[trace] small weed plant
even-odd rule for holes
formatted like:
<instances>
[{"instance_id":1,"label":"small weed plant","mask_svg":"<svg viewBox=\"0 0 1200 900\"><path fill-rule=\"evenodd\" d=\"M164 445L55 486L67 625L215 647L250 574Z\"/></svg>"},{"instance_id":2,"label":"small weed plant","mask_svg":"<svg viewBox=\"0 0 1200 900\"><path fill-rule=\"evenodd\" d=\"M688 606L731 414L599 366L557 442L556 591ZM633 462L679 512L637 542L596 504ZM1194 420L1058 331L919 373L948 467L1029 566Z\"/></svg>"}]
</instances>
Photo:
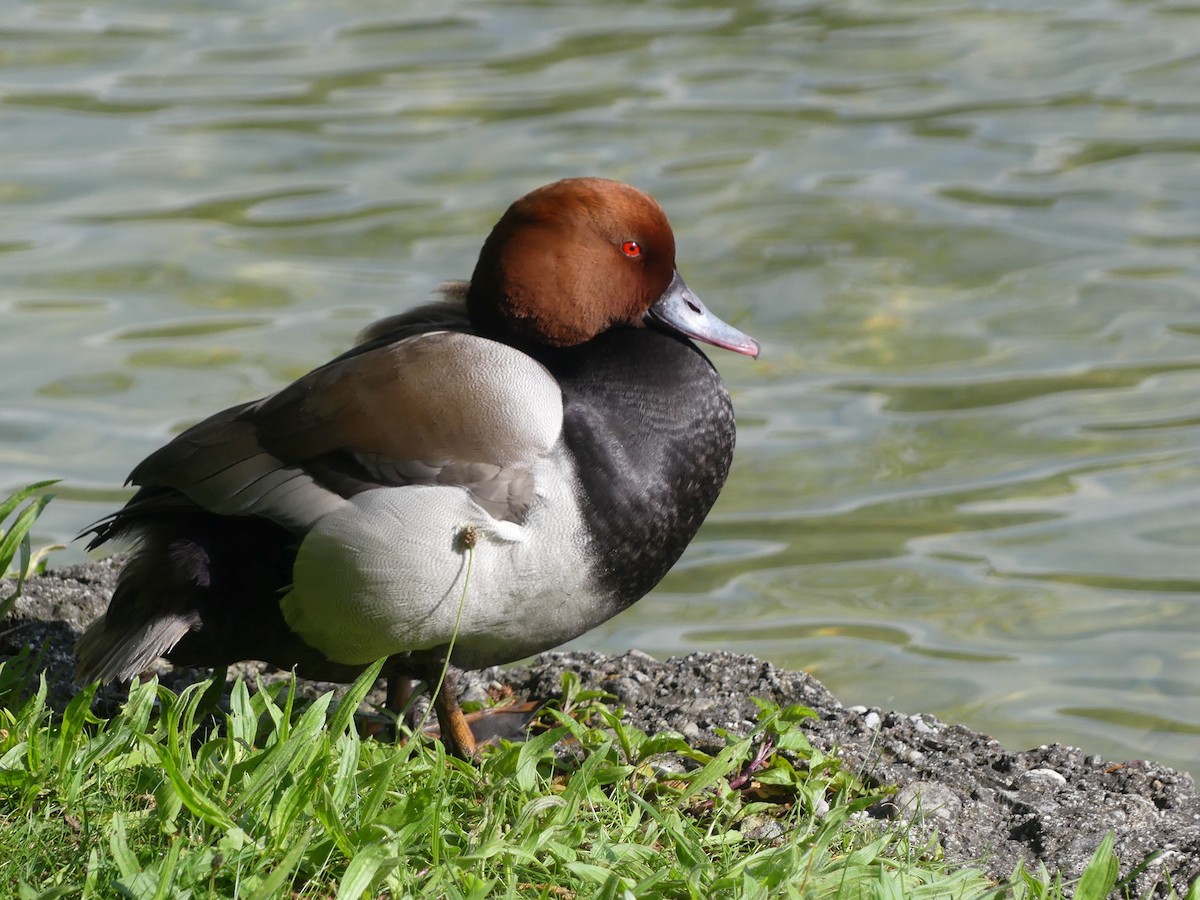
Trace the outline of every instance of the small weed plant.
<instances>
[{"instance_id":1,"label":"small weed plant","mask_svg":"<svg viewBox=\"0 0 1200 900\"><path fill-rule=\"evenodd\" d=\"M6 595L0 595L0 619L4 618L11 610L20 594L25 580L29 575L41 571L44 566L46 553L61 548L56 545L33 551L29 531L53 495L41 493L57 481L49 480L32 484L15 492L0 503L0 578L12 578L16 582L13 590ZM17 513L18 507L26 500L31 501ZM11 517L12 521L6 528L4 523Z\"/></svg>"}]
</instances>

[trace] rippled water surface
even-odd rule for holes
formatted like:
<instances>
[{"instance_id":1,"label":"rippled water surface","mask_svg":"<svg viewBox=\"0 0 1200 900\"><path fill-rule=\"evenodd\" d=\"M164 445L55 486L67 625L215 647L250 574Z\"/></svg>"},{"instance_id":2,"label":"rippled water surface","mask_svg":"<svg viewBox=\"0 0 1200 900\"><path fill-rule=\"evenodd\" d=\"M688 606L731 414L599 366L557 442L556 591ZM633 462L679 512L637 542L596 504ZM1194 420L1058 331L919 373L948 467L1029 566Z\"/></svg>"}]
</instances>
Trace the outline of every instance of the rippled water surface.
<instances>
[{"instance_id":1,"label":"rippled water surface","mask_svg":"<svg viewBox=\"0 0 1200 900\"><path fill-rule=\"evenodd\" d=\"M650 598L577 643L615 651L635 646L657 654L727 647L816 672L845 702L929 711L985 729L1015 747L1062 739L1117 758L1150 756L1197 770L1200 708L1200 4L1181 2L534 3L118 0L10 5L0 25L0 489L55 475L67 481L42 521L40 540L65 539L127 496L120 485L134 462L205 413L268 393L346 346L369 320L422 301L439 280L468 275L483 235L511 199L562 175L599 174L631 181L658 195L675 222L683 274L712 307L764 341L761 361L713 353L734 394L740 422L738 457L727 491L685 559Z\"/></svg>"}]
</instances>

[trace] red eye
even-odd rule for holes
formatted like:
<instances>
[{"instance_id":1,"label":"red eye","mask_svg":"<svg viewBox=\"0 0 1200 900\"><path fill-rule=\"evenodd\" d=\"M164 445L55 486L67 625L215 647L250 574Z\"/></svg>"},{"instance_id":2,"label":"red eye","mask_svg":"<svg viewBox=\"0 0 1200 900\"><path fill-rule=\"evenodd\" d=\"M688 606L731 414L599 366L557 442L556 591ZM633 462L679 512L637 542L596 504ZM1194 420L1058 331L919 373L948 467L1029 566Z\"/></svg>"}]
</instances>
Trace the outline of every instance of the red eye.
<instances>
[{"instance_id":1,"label":"red eye","mask_svg":"<svg viewBox=\"0 0 1200 900\"><path fill-rule=\"evenodd\" d=\"M642 254L642 248L638 242L630 240L625 242L621 246L622 251L628 258L639 258Z\"/></svg>"}]
</instances>

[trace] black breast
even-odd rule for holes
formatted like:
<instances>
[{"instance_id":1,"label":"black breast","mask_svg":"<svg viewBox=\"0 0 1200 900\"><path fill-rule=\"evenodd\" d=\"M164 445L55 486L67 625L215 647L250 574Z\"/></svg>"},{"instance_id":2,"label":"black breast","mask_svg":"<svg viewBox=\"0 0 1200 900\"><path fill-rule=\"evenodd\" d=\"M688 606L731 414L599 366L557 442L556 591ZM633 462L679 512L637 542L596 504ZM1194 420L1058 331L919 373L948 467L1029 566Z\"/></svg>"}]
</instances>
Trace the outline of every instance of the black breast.
<instances>
[{"instance_id":1,"label":"black breast","mask_svg":"<svg viewBox=\"0 0 1200 900\"><path fill-rule=\"evenodd\" d=\"M598 560L601 580L620 609L641 598L663 578L694 536L722 489L730 466L735 440L734 414L728 392L708 359L689 341L653 330L624 329L607 333L581 347L559 352L544 360L564 389L564 437L576 460L584 495L584 514L594 538L593 551Z\"/></svg>"}]
</instances>

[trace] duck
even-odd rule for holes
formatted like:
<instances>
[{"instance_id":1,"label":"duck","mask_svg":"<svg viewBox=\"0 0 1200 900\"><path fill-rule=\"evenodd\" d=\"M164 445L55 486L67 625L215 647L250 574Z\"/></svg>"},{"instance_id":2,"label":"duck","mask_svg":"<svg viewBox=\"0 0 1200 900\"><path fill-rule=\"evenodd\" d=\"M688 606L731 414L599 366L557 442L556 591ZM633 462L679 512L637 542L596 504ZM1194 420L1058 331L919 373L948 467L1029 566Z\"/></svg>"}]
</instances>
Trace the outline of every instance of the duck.
<instances>
[{"instance_id":1,"label":"duck","mask_svg":"<svg viewBox=\"0 0 1200 900\"><path fill-rule=\"evenodd\" d=\"M678 273L674 235L664 210L649 194L622 182L590 177L560 179L512 202L486 238L469 281L444 284L439 299L371 324L348 350L272 395L218 412L187 429L138 464L127 479L138 490L122 508L84 530L89 550L114 542L132 547L107 608L76 644L78 682L128 680L162 657L176 665L218 668L253 659L316 680L348 683L382 657L384 674L402 689L408 678L430 684L451 665L469 670L516 661L573 639L634 604L660 582L691 541L723 489L732 461L737 429L729 391L696 341L757 358L760 344L709 311ZM443 740L452 754L470 758L477 751L451 679L433 697Z\"/></svg>"}]
</instances>

